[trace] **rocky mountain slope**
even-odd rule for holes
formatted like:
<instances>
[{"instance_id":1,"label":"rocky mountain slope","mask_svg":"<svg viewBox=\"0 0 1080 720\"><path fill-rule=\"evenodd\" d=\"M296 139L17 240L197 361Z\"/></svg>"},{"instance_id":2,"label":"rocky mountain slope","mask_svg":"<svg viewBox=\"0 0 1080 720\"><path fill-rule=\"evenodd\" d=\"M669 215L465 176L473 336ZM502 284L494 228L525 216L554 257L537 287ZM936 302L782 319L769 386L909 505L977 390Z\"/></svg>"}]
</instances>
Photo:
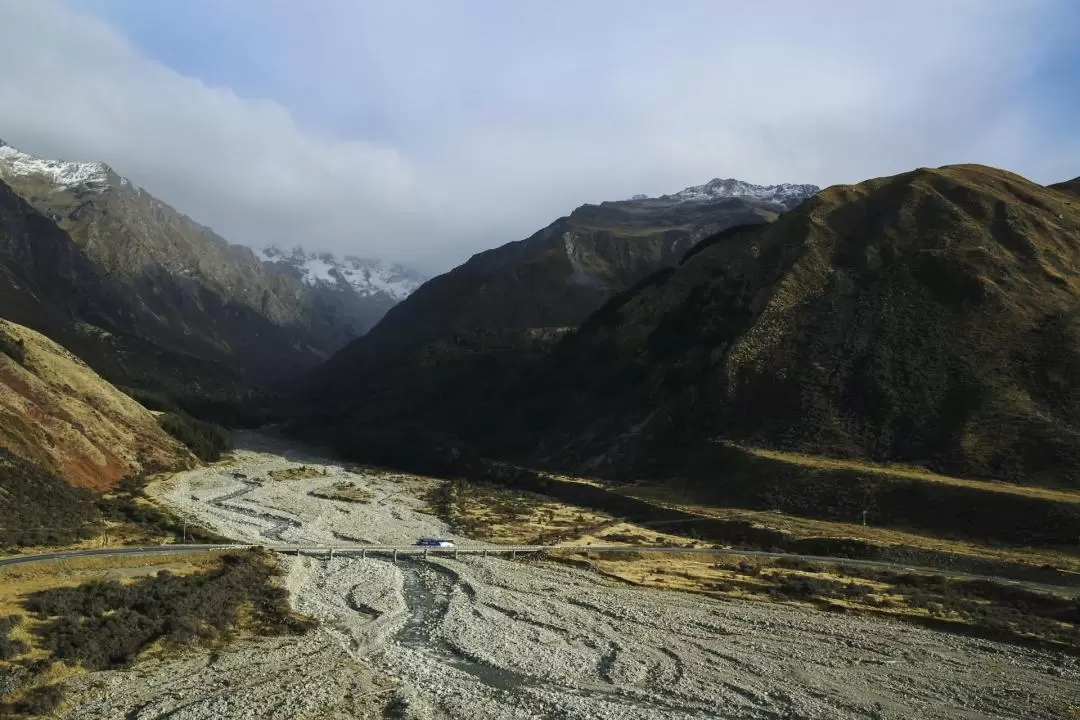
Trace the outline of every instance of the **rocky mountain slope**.
<instances>
[{"instance_id":1,"label":"rocky mountain slope","mask_svg":"<svg viewBox=\"0 0 1080 720\"><path fill-rule=\"evenodd\" d=\"M336 293L308 283L263 261L249 248L233 245L121 177L104 163L43 160L0 143L0 179L40 212L58 224L119 292L134 299L128 315L141 315L139 337L174 351L221 363L237 369L250 383L275 381L315 365L369 326L383 309L381 305L363 314L357 304L343 303Z\"/></svg>"},{"instance_id":2,"label":"rocky mountain slope","mask_svg":"<svg viewBox=\"0 0 1080 720\"><path fill-rule=\"evenodd\" d=\"M812 186L783 190L781 203L773 190L743 184L715 188L715 193L689 192L678 198L641 198L583 206L526 239L480 253L462 265L425 283L389 313L371 332L349 345L310 377L301 394L312 416L304 423L314 436L322 426L366 428L344 436L366 435L367 445L387 451L396 443L382 432L405 424L424 432L460 423L484 395L495 395L521 371L521 366L544 354L563 333L574 327L614 295L623 292L657 269L672 265L699 240L731 226L762 224L779 216L801 191L803 198L817 190ZM730 197L723 194L740 188L755 195Z\"/></svg>"},{"instance_id":3,"label":"rocky mountain slope","mask_svg":"<svg viewBox=\"0 0 1080 720\"><path fill-rule=\"evenodd\" d=\"M820 191L819 187L807 184L788 184L761 186L730 178L726 179L716 178L705 184L689 187L677 193L650 198L644 195L637 195L631 200L640 201L667 202L704 202L728 198L748 198L778 204L786 210L793 209L806 199Z\"/></svg>"},{"instance_id":4,"label":"rocky mountain slope","mask_svg":"<svg viewBox=\"0 0 1080 720\"><path fill-rule=\"evenodd\" d=\"M608 303L562 343L550 360L503 397L493 432L502 433L504 451L550 464L599 472L669 472L705 441L720 440L803 453L922 465L948 474L1080 486L1080 205L1073 196L991 167L967 165L930 169L828 189L771 224L720 235L702 244L677 268L662 271Z\"/></svg>"},{"instance_id":5,"label":"rocky mountain slope","mask_svg":"<svg viewBox=\"0 0 1080 720\"><path fill-rule=\"evenodd\" d=\"M340 260L328 252L306 252L302 246L298 246L287 252L271 245L261 250L258 255L264 260L293 268L301 281L310 286L347 286L362 297L374 297L383 296L393 304L403 300L425 282L426 278L417 272L398 264L388 264L376 259L347 256Z\"/></svg>"},{"instance_id":6,"label":"rocky mountain slope","mask_svg":"<svg viewBox=\"0 0 1080 720\"><path fill-rule=\"evenodd\" d=\"M696 194L691 187L683 197L643 198L582 206L526 239L480 253L462 265L425 283L406 301L395 307L371 334L381 342L414 342L467 333L575 326L613 294L626 289L652 271L675 262L699 240L727 227L770 221L788 206L772 197ZM814 194L816 186L802 186L785 194L785 203ZM741 189L761 195L767 189L743 183Z\"/></svg>"},{"instance_id":7,"label":"rocky mountain slope","mask_svg":"<svg viewBox=\"0 0 1080 720\"><path fill-rule=\"evenodd\" d=\"M113 487L122 477L160 468L194 465L194 457L161 428L153 415L140 404L109 384L71 353L38 332L0 319L0 446L77 486L100 490Z\"/></svg>"},{"instance_id":8,"label":"rocky mountain slope","mask_svg":"<svg viewBox=\"0 0 1080 720\"><path fill-rule=\"evenodd\" d=\"M161 322L127 285L113 282L63 230L29 205L0 180L0 316L43 333L70 350L114 384L161 396L190 407L195 404L218 403L230 404L248 395L251 386L238 369L213 358L201 357L183 350L183 336L161 333Z\"/></svg>"},{"instance_id":9,"label":"rocky mountain slope","mask_svg":"<svg viewBox=\"0 0 1080 720\"><path fill-rule=\"evenodd\" d=\"M274 270L300 282L316 295L325 306L324 315L337 317L352 327L351 337L361 336L377 323L389 309L406 298L427 279L417 272L399 264L388 264L376 259L347 256L340 260L329 252L307 252L300 245L287 252L271 246L259 251L258 256Z\"/></svg>"}]
</instances>

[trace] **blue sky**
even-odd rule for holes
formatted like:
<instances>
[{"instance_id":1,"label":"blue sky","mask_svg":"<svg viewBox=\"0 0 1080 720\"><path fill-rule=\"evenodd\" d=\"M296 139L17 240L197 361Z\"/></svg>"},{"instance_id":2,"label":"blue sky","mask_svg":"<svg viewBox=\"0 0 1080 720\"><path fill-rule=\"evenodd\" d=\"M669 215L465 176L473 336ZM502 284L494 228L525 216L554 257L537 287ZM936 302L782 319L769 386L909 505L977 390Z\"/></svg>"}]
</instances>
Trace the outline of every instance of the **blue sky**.
<instances>
[{"instance_id":1,"label":"blue sky","mask_svg":"<svg viewBox=\"0 0 1080 720\"><path fill-rule=\"evenodd\" d=\"M101 160L235 242L290 245L382 256L439 271L486 247L522 238L583 202L669 192L719 176L758 182L851 182L928 165L975 161L1011 169L1045 183L1080 174L1080 4L1062 0L960 0L890 3L856 0L747 2L602 0L416 0L412 2L349 0L12 0L0 3L0 61L8 71L0 91L0 137L32 153Z\"/></svg>"}]
</instances>

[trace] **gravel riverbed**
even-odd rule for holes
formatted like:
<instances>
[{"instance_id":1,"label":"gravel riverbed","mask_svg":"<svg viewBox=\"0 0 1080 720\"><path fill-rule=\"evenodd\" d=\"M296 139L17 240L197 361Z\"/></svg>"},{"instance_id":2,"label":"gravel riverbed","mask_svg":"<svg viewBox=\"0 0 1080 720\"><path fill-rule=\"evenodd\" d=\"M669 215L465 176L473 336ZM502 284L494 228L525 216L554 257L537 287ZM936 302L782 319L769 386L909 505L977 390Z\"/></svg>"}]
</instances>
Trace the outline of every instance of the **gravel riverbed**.
<instances>
[{"instance_id":1,"label":"gravel riverbed","mask_svg":"<svg viewBox=\"0 0 1080 720\"><path fill-rule=\"evenodd\" d=\"M289 557L283 558L294 608L321 620L320 628L304 637L249 640L216 654L196 650L180 658L142 661L129 671L88 674L72 682L73 703L66 717L196 720L215 718L320 718L375 717L465 720L484 718L658 719L663 718L967 718L1067 718L1080 697L1080 666L1073 657L946 634L891 622L762 603L717 601L699 595L634 588L609 581L588 571L546 561L474 557L393 563L382 559ZM421 497L433 481L394 475L349 473L340 463L270 434L240 433L236 464L184 472L150 489L159 501L229 537L246 542L355 542L409 544L420 536L453 536L439 519L425 511ZM352 481L374 494L369 504L315 498L309 493L343 481ZM303 479L271 480L270 471L313 466L319 474Z\"/></svg>"}]
</instances>

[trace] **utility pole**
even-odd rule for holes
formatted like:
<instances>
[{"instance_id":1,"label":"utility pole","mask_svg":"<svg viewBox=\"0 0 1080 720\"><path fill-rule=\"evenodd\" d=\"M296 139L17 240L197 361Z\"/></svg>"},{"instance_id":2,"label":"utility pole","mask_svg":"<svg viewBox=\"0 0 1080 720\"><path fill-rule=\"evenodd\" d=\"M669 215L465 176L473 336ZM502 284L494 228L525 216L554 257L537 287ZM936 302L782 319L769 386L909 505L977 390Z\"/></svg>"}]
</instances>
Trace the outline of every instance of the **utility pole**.
<instances>
[{"instance_id":1,"label":"utility pole","mask_svg":"<svg viewBox=\"0 0 1080 720\"><path fill-rule=\"evenodd\" d=\"M868 510L864 509L862 512L862 525L865 526L867 525L867 520L866 522L868 511Z\"/></svg>"},{"instance_id":2,"label":"utility pole","mask_svg":"<svg viewBox=\"0 0 1080 720\"><path fill-rule=\"evenodd\" d=\"M183 521L182 538L182 543L180 544L186 544L186 531L187 521L185 520Z\"/></svg>"}]
</instances>

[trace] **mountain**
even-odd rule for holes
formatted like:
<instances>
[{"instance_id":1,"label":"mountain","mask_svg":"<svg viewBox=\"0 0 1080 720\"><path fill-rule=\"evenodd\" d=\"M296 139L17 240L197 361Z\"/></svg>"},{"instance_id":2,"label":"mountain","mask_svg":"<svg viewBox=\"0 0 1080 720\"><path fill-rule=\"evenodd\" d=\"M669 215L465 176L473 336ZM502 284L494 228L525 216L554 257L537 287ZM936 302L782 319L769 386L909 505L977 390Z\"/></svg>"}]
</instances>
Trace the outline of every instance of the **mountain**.
<instances>
[{"instance_id":1,"label":"mountain","mask_svg":"<svg viewBox=\"0 0 1080 720\"><path fill-rule=\"evenodd\" d=\"M220 362L175 350L152 340L159 329L159 319L140 303L133 291L112 281L65 232L33 208L0 180L0 311L4 318L41 332L73 352L114 384L162 395L187 403L212 401L232 403L251 390L237 370Z\"/></svg>"},{"instance_id":2,"label":"mountain","mask_svg":"<svg viewBox=\"0 0 1080 720\"><path fill-rule=\"evenodd\" d=\"M1051 185L1049 187L1064 193L1080 198L1080 176L1071 180Z\"/></svg>"},{"instance_id":3,"label":"mountain","mask_svg":"<svg viewBox=\"0 0 1080 720\"><path fill-rule=\"evenodd\" d=\"M1011 173L975 164L928 169L826 190L770 224L722 234L699 245L678 268L665 269L607 303L490 407L488 451L550 466L604 474L661 477L677 474L685 458L713 441L812 455L917 465L952 475L1080 487L1080 203L1060 189L1045 188Z\"/></svg>"},{"instance_id":4,"label":"mountain","mask_svg":"<svg viewBox=\"0 0 1080 720\"><path fill-rule=\"evenodd\" d=\"M635 195L633 201L656 201L670 203L695 202L706 202L727 198L742 198L759 200L776 204L787 210L793 209L806 199L820 191L818 186L806 184L786 184L761 186L730 178L726 179L716 178L705 184L689 187L677 193L649 199L646 195Z\"/></svg>"},{"instance_id":5,"label":"mountain","mask_svg":"<svg viewBox=\"0 0 1080 720\"><path fill-rule=\"evenodd\" d=\"M329 252L308 253L300 245L287 253L271 245L258 253L264 261L275 263L293 268L304 283L311 286L347 287L362 297L384 297L392 304L403 300L425 282L426 278L417 272L398 264L388 264L376 259L345 256L341 261Z\"/></svg>"},{"instance_id":6,"label":"mountain","mask_svg":"<svg viewBox=\"0 0 1080 720\"><path fill-rule=\"evenodd\" d=\"M660 268L671 266L703 238L730 227L765 223L779 216L801 191L803 199L817 190L814 186L788 186L782 191L719 182L713 194L685 191L677 198L640 198L582 206L531 236L476 255L462 265L427 282L394 308L364 337L357 339L309 377L299 396L312 415L303 421L309 434L340 433L344 442L369 432L367 445L389 451L394 442L380 433L404 423L426 429L459 424L480 395L496 394L526 364L545 354L561 335L578 325L605 302ZM723 196L741 187L753 190L764 197ZM476 389L478 378L487 383Z\"/></svg>"},{"instance_id":7,"label":"mountain","mask_svg":"<svg viewBox=\"0 0 1080 720\"><path fill-rule=\"evenodd\" d=\"M191 465L195 460L186 449L162 430L154 416L141 405L105 381L71 353L39 333L0 319L0 446L47 471L63 478L73 485L99 490L109 489L123 477L162 468Z\"/></svg>"},{"instance_id":8,"label":"mountain","mask_svg":"<svg viewBox=\"0 0 1080 720\"><path fill-rule=\"evenodd\" d=\"M759 223L774 219L786 207L772 198L687 196L676 200L649 198L584 205L526 239L475 255L466 263L423 284L372 330L373 342L416 342L467 333L575 326L613 294L626 289L652 271L671 264L702 238L733 225ZM806 198L818 189L813 186L800 186Z\"/></svg>"},{"instance_id":9,"label":"mountain","mask_svg":"<svg viewBox=\"0 0 1080 720\"><path fill-rule=\"evenodd\" d=\"M406 298L427 279L419 273L399 264L389 264L380 260L350 256L339 259L329 252L306 252L301 245L288 252L270 246L259 251L258 256L275 270L299 281L319 294L324 301L334 301L337 315L350 319L353 337L363 335L380 320L390 308Z\"/></svg>"},{"instance_id":10,"label":"mountain","mask_svg":"<svg viewBox=\"0 0 1080 720\"><path fill-rule=\"evenodd\" d=\"M234 375L223 394L236 396L253 387L275 382L315 366L373 323L385 310L385 301L365 305L358 294L343 299L339 290L309 283L273 263L264 262L249 248L233 245L97 162L69 162L40 159L0 142L0 180L59 228L60 236L37 218L30 220L6 192L0 192L0 200L8 205L11 218L22 217L20 228L7 237L10 273L32 283L40 279L45 288L34 296L40 303L67 305L60 314L79 321L73 327L97 327L111 336L123 336L128 345L142 345L143 350L129 348L138 358L139 369L110 367L124 363L93 352L86 360L116 383L149 389L203 395L201 387ZM55 250L78 260L78 275L93 276L92 288L80 288L76 298L47 265L24 266L28 256L40 253L37 234L46 234L48 247L61 248L64 234L75 247ZM176 364L165 355L189 366L201 366L206 372L154 379L151 365ZM31 325L70 345L36 324L43 317L39 311L14 318L5 312L5 317ZM93 314L70 307L71 303L97 306Z\"/></svg>"}]
</instances>

